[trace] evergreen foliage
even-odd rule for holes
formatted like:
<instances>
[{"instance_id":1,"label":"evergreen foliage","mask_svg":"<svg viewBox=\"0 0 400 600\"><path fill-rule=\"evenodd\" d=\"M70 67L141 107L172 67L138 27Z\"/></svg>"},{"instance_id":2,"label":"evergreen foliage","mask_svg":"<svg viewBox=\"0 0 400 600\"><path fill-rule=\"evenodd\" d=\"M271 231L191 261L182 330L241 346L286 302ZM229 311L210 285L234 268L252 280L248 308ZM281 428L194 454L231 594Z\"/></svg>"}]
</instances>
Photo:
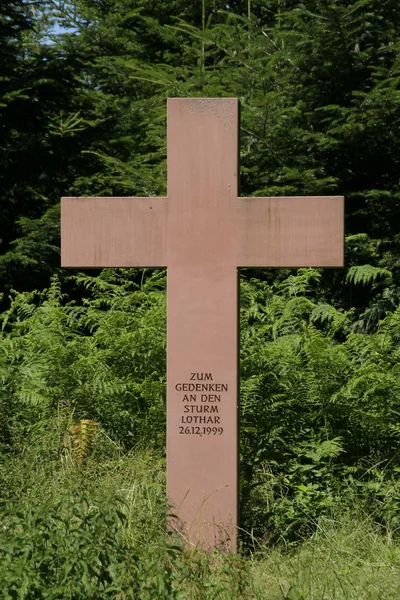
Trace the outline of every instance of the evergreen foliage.
<instances>
[{"instance_id":1,"label":"evergreen foliage","mask_svg":"<svg viewBox=\"0 0 400 600\"><path fill-rule=\"evenodd\" d=\"M61 195L160 195L166 192L165 98L169 96L238 96L242 103L241 190L243 195L324 194L338 193L346 195L348 237L367 236L346 258L350 267L366 264L391 271L398 288L398 183L399 143L395 133L398 128L398 97L399 7L391 0L284 2L236 1L227 5L219 0L199 0L193 3L134 0L99 3L90 0L56 1L48 3L3 2L5 71L0 90L2 134L2 249L0 273L4 289L43 289L58 264L58 216L55 208ZM350 297L341 277L324 278L326 296L341 306L365 310L377 292L354 289ZM38 246L36 250L23 239L28 236ZM67 29L55 35L55 23ZM33 271L29 267L32 256L36 263ZM41 228L43 217L49 226Z\"/></svg>"}]
</instances>

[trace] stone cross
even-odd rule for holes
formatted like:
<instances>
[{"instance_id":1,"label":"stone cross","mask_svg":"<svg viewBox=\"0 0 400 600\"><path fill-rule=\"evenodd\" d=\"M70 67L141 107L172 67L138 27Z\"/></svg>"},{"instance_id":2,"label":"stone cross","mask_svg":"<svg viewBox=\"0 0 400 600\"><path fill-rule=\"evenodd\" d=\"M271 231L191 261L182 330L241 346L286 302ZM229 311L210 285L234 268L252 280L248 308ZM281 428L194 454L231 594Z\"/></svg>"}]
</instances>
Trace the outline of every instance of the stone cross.
<instances>
[{"instance_id":1,"label":"stone cross","mask_svg":"<svg viewBox=\"0 0 400 600\"><path fill-rule=\"evenodd\" d=\"M238 267L337 267L343 265L343 197L239 197L238 192L238 163L239 105L237 99L168 99L168 197L98 197L62 199L62 266L75 268L106 267L167 267L167 495L177 519L170 519L188 544L236 550L238 494Z\"/></svg>"}]
</instances>

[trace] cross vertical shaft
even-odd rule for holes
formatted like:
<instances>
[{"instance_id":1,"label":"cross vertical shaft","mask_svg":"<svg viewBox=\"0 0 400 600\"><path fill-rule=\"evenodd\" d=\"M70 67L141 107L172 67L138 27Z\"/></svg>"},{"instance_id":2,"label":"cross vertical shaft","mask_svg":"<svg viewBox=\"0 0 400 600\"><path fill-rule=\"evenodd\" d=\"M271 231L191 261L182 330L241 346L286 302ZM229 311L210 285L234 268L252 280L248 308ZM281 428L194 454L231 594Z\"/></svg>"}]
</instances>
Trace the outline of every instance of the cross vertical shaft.
<instances>
[{"instance_id":1,"label":"cross vertical shaft","mask_svg":"<svg viewBox=\"0 0 400 600\"><path fill-rule=\"evenodd\" d=\"M182 523L181 530L186 539L211 547L236 548L237 480L238 308L238 288L234 202L237 198L238 180L238 104L236 100L173 100L168 106L168 199L169 205L167 250L168 262L167 307L167 493Z\"/></svg>"}]
</instances>

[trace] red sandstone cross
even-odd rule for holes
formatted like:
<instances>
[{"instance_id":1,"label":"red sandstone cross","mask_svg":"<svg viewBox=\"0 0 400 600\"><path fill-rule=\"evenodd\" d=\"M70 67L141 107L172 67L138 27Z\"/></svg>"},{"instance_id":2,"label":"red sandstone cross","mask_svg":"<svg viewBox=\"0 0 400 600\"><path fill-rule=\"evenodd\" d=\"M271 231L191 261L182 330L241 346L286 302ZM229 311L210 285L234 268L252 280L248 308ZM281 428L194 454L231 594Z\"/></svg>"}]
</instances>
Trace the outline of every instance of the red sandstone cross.
<instances>
[{"instance_id":1,"label":"red sandstone cross","mask_svg":"<svg viewBox=\"0 0 400 600\"><path fill-rule=\"evenodd\" d=\"M62 266L67 267L168 267L167 352L167 494L179 518L178 527L189 543L199 543L205 546L223 546L232 549L236 547L238 446L237 415L238 378L238 267L293 267L308 266L331 267L343 265L343 197L238 197L238 103L237 99L169 99L168 104L168 196L163 198L146 197L66 198L62 199Z\"/></svg>"}]
</instances>

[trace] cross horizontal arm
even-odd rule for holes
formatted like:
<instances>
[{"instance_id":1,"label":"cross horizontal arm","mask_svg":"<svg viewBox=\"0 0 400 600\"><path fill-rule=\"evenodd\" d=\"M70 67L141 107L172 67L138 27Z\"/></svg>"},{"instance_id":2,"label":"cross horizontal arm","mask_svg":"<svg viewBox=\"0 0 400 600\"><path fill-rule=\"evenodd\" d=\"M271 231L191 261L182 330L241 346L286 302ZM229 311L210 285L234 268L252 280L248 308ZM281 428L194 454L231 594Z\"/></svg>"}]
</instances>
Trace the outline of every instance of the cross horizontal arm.
<instances>
[{"instance_id":1,"label":"cross horizontal arm","mask_svg":"<svg viewBox=\"0 0 400 600\"><path fill-rule=\"evenodd\" d=\"M101 197L79 198L62 198L61 209L62 242L61 247L61 263L63 267L161 267L167 265L166 248L167 198L135 197Z\"/></svg>"},{"instance_id":2,"label":"cross horizontal arm","mask_svg":"<svg viewBox=\"0 0 400 600\"><path fill-rule=\"evenodd\" d=\"M337 196L324 196L322 197L241 197L237 199L237 226L238 246L237 265L241 267L342 267L344 259L344 198Z\"/></svg>"}]
</instances>

